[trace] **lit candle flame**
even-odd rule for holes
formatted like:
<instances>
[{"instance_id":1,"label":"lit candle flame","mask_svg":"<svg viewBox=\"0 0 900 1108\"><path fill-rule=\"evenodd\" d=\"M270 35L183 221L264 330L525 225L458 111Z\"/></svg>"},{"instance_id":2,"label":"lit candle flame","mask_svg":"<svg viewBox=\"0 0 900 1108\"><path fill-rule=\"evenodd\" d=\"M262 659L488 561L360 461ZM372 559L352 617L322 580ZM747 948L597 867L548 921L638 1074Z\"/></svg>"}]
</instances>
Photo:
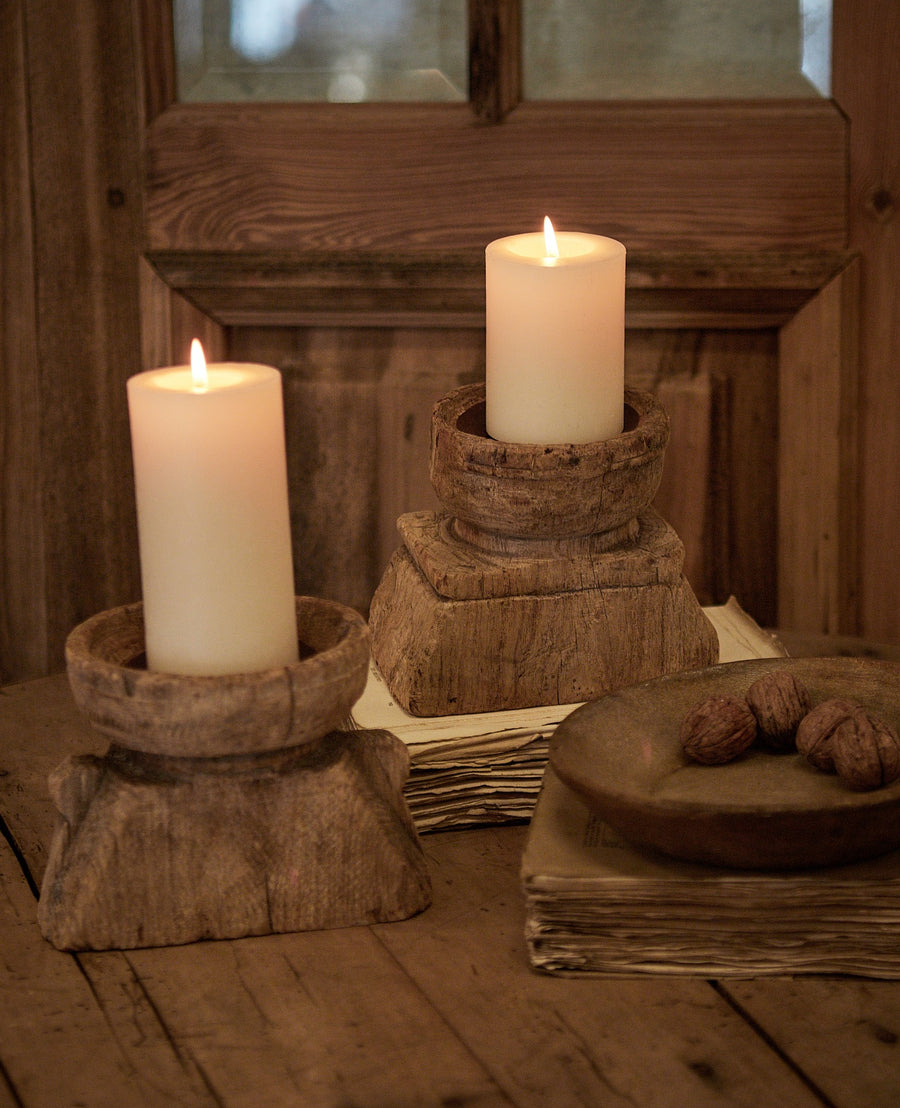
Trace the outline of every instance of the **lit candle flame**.
<instances>
[{"instance_id":1,"label":"lit candle flame","mask_svg":"<svg viewBox=\"0 0 900 1108\"><path fill-rule=\"evenodd\" d=\"M544 232L546 257L555 259L559 258L559 249L555 232L549 216L545 216L544 223Z\"/></svg>"},{"instance_id":2,"label":"lit candle flame","mask_svg":"<svg viewBox=\"0 0 900 1108\"><path fill-rule=\"evenodd\" d=\"M195 338L192 341L190 355L192 380L194 391L199 392L206 391L208 384L208 378L206 361L203 349L199 340Z\"/></svg>"}]
</instances>

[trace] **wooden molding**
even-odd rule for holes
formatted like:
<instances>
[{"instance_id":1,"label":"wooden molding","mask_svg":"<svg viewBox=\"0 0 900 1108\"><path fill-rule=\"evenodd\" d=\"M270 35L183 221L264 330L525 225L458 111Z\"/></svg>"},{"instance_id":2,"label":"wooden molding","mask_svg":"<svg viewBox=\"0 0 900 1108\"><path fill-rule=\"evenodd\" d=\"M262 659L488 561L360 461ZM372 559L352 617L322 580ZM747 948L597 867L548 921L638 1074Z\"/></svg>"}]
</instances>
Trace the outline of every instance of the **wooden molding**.
<instances>
[{"instance_id":1,"label":"wooden molding","mask_svg":"<svg viewBox=\"0 0 900 1108\"><path fill-rule=\"evenodd\" d=\"M477 124L468 104L309 104L173 105L152 121L146 133L146 247L154 253L302 251L348 257L374 253L384 258L479 253L493 237L539 227L545 213L559 226L608 234L624 241L630 251L834 251L844 247L846 222L846 120L829 101L784 102L522 103L497 127Z\"/></svg>"},{"instance_id":2,"label":"wooden molding","mask_svg":"<svg viewBox=\"0 0 900 1108\"><path fill-rule=\"evenodd\" d=\"M221 326L353 326L480 327L484 325L484 277L482 253L384 256L374 252L345 255L316 252L278 252L161 251L148 253L146 259L160 280ZM627 326L634 328L750 328L779 327L788 321L846 265L847 256L840 252L698 254L694 253L633 252L628 255L626 300Z\"/></svg>"}]
</instances>

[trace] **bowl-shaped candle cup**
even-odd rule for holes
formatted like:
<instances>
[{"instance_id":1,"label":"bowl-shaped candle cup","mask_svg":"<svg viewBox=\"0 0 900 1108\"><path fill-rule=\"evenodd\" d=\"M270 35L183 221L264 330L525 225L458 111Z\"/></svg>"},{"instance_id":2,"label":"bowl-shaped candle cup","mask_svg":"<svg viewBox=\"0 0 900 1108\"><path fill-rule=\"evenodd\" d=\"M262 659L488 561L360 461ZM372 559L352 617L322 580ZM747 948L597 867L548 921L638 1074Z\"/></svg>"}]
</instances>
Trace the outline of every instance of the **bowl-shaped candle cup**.
<instances>
[{"instance_id":1,"label":"bowl-shaped candle cup","mask_svg":"<svg viewBox=\"0 0 900 1108\"><path fill-rule=\"evenodd\" d=\"M626 525L650 504L659 488L670 423L663 407L648 393L625 390L624 432L609 439L583 444L529 444L505 443L488 437L485 428L485 390L482 382L457 389L435 405L432 423L431 482L443 505L452 516L470 526L489 533L528 539L562 539L608 532Z\"/></svg>"},{"instance_id":2,"label":"bowl-shaped candle cup","mask_svg":"<svg viewBox=\"0 0 900 1108\"><path fill-rule=\"evenodd\" d=\"M297 663L260 672L218 676L187 676L147 670L143 661L144 643L143 609L140 602L99 613L72 630L66 644L67 671L74 698L95 729L120 746L146 753L180 757L211 757L272 751L312 742L343 724L366 685L369 659L369 635L366 621L352 609L319 598L297 597L296 606L301 659Z\"/></svg>"}]
</instances>

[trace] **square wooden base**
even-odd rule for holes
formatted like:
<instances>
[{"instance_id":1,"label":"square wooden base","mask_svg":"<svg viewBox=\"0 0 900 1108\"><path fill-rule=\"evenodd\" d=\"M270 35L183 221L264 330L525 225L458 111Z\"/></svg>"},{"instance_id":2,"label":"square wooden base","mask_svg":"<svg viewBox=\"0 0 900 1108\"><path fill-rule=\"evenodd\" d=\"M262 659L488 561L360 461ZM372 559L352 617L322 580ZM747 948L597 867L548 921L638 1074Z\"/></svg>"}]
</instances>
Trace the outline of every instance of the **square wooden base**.
<instances>
[{"instance_id":1,"label":"square wooden base","mask_svg":"<svg viewBox=\"0 0 900 1108\"><path fill-rule=\"evenodd\" d=\"M581 702L666 673L714 664L718 656L718 638L682 573L683 547L674 530L652 510L640 515L635 536L608 550L545 551L538 557L491 553L455 538L449 518L439 513L416 513L400 518L399 527L405 543L394 555L373 598L369 619L373 656L395 699L410 713L421 716L447 715Z\"/></svg>"},{"instance_id":2,"label":"square wooden base","mask_svg":"<svg viewBox=\"0 0 900 1108\"><path fill-rule=\"evenodd\" d=\"M60 949L122 949L384 922L408 918L430 905L431 892L425 859L401 791L408 773L408 753L399 739L385 731L333 732L314 743L262 754L200 758L162 757L113 747L106 756L69 759L51 777L51 788L60 814L39 903L39 920L43 936Z\"/></svg>"}]
</instances>

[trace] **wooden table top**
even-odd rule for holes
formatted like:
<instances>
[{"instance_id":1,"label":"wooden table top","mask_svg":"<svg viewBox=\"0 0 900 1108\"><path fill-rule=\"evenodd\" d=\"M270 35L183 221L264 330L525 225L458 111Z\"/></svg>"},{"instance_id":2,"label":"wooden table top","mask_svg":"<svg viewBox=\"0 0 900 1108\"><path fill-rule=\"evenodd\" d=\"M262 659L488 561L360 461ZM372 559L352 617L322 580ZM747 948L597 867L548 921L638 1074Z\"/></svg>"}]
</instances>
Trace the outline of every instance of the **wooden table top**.
<instances>
[{"instance_id":1,"label":"wooden table top","mask_svg":"<svg viewBox=\"0 0 900 1108\"><path fill-rule=\"evenodd\" d=\"M6 836L0 846L0 1108L48 1106L215 1105L402 1108L406 1106L705 1106L894 1106L900 1102L900 982L802 976L720 981L665 976L568 979L537 974L528 966L518 868L527 829L523 825L423 835L435 899L426 913L399 923L123 952L67 954L43 941L36 924L36 899L55 817L46 789L47 772L68 754L103 751L72 703L64 675L0 689L0 807Z\"/></svg>"}]
</instances>

